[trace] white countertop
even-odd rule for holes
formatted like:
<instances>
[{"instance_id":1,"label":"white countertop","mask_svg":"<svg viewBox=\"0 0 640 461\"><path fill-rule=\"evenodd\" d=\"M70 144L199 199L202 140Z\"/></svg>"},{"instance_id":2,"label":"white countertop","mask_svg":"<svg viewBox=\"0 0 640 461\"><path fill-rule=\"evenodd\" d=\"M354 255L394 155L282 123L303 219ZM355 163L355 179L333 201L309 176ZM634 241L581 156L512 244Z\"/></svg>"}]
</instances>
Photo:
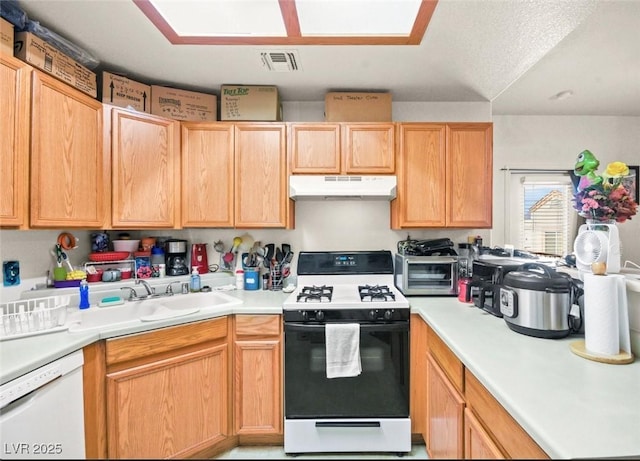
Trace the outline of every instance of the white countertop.
<instances>
[{"instance_id":1,"label":"white countertop","mask_svg":"<svg viewBox=\"0 0 640 461\"><path fill-rule=\"evenodd\" d=\"M552 458L640 457L640 359L629 365L612 365L590 361L573 354L568 347L571 342L581 338L575 336L558 340L538 339L519 334L509 330L504 321L468 304L463 304L453 297L409 297L412 311L419 314L515 419ZM241 305L200 312L180 317L92 332L79 333L59 332L0 342L0 383L5 383L19 376L98 340L232 314L281 314L283 301L289 295L280 291L240 291L224 292L243 301Z\"/></svg>"},{"instance_id":2,"label":"white countertop","mask_svg":"<svg viewBox=\"0 0 640 461\"><path fill-rule=\"evenodd\" d=\"M640 457L640 359L628 365L613 365L588 360L571 353L569 343L583 338L575 336L557 340L534 338L511 331L504 321L468 304L459 303L457 298L410 298L412 312L418 313L444 341L465 365L531 436L551 458L571 458Z\"/></svg>"}]
</instances>

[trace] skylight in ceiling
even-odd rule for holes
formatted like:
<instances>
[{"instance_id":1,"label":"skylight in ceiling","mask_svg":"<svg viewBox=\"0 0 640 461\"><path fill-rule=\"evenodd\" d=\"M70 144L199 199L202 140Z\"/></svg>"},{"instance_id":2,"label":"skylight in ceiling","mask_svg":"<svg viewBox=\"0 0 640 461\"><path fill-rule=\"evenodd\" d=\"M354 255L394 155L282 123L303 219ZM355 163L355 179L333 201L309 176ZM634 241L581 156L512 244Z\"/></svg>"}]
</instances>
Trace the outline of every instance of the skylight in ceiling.
<instances>
[{"instance_id":1,"label":"skylight in ceiling","mask_svg":"<svg viewBox=\"0 0 640 461\"><path fill-rule=\"evenodd\" d=\"M171 43L178 44L336 45L415 45L420 43L439 0L181 0L132 0Z\"/></svg>"},{"instance_id":2,"label":"skylight in ceiling","mask_svg":"<svg viewBox=\"0 0 640 461\"><path fill-rule=\"evenodd\" d=\"M277 0L183 0L179 1L171 0L148 0L179 36L287 36L286 29L279 5Z\"/></svg>"},{"instance_id":3,"label":"skylight in ceiling","mask_svg":"<svg viewBox=\"0 0 640 461\"><path fill-rule=\"evenodd\" d=\"M409 36L416 18L420 4L420 0L340 0L297 0L296 2L301 34L305 36L375 36L398 35Z\"/></svg>"}]
</instances>

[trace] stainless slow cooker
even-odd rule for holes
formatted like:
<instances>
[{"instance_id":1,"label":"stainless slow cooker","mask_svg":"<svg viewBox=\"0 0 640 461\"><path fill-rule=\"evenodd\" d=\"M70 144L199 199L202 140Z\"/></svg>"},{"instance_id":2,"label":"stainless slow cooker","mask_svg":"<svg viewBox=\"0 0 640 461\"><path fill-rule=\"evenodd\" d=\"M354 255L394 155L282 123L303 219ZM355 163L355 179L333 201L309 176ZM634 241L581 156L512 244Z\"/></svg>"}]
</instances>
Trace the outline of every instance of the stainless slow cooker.
<instances>
[{"instance_id":1,"label":"stainless slow cooker","mask_svg":"<svg viewBox=\"0 0 640 461\"><path fill-rule=\"evenodd\" d=\"M567 274L557 272L550 267L535 263L528 263L519 267L517 271L512 271L506 274L499 289L499 301L500 311L509 328L519 333L542 338L559 338L566 337L575 330L575 320L570 314L574 299L575 287L572 278Z\"/></svg>"}]
</instances>

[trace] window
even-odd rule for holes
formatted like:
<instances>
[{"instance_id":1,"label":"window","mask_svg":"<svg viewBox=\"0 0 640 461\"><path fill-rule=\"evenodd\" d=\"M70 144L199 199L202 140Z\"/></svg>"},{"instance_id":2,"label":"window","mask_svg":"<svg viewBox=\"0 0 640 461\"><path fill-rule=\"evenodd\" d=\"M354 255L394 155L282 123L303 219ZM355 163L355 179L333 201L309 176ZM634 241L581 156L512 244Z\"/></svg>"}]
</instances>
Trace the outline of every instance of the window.
<instances>
[{"instance_id":1,"label":"window","mask_svg":"<svg viewBox=\"0 0 640 461\"><path fill-rule=\"evenodd\" d=\"M532 252L559 256L563 256L572 252L577 226L577 214L572 206L573 190L570 175L565 171L551 172L547 171L543 172L516 170L505 170L508 176L506 190L509 206L505 222L506 227L505 234L508 240L517 248Z\"/></svg>"}]
</instances>

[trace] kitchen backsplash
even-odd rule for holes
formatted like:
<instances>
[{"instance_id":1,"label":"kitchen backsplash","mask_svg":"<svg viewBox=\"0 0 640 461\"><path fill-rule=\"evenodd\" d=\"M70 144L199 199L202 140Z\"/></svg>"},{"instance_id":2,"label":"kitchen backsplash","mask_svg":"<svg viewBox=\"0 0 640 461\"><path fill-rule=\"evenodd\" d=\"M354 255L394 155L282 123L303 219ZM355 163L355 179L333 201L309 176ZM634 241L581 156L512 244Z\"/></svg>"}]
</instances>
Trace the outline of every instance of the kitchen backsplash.
<instances>
[{"instance_id":1,"label":"kitchen backsplash","mask_svg":"<svg viewBox=\"0 0 640 461\"><path fill-rule=\"evenodd\" d=\"M389 201L347 201L319 202L300 202L296 204L296 230L262 229L204 229L129 231L132 238L151 236L186 239L189 245L193 243L206 243L209 264L217 263L220 259L213 247L214 241L223 240L226 251L230 250L234 238L248 232L256 241L278 245L289 243L294 251L293 270L295 274L296 255L299 251L330 250L371 250L386 249L395 252L398 240L403 240L409 235L417 239L447 237L456 242L467 242L467 235L482 235L485 244L489 244L489 230L428 230L394 231L389 228ZM83 266L91 249L90 230L59 230L2 230L0 237L0 257L4 260L18 260L20 264L20 274L22 279L40 278L39 283L44 283L49 269L53 267L54 258L50 253L61 231L68 231L78 238L78 248L68 251L69 259L74 266ZM122 231L113 230L108 231L112 240Z\"/></svg>"}]
</instances>

